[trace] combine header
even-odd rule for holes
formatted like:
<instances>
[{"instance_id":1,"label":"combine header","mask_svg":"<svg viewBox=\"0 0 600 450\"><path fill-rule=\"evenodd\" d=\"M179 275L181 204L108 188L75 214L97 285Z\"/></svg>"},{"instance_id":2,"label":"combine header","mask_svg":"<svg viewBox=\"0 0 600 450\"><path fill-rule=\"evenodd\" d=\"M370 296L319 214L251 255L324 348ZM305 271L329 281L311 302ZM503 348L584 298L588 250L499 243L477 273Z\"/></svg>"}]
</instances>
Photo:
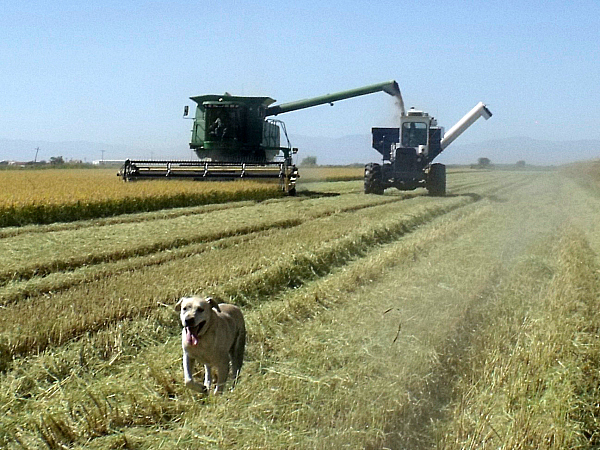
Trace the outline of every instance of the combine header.
<instances>
[{"instance_id":1,"label":"combine header","mask_svg":"<svg viewBox=\"0 0 600 450\"><path fill-rule=\"evenodd\" d=\"M126 160L118 175L126 181L149 178L187 178L198 180L218 179L227 180L243 178L278 179L282 190L293 196L299 172L291 159L298 149L291 147L284 123L270 117L289 112L346 99L382 91L401 99L398 85L394 80L369 86L289 103L274 106L275 100L269 97L244 97L227 94L221 95L206 95L190 98L197 104L192 131L190 146L198 156L199 160L189 161ZM281 133L282 129L286 139L287 146L281 146ZM184 110L184 116L188 115L188 106Z\"/></svg>"}]
</instances>

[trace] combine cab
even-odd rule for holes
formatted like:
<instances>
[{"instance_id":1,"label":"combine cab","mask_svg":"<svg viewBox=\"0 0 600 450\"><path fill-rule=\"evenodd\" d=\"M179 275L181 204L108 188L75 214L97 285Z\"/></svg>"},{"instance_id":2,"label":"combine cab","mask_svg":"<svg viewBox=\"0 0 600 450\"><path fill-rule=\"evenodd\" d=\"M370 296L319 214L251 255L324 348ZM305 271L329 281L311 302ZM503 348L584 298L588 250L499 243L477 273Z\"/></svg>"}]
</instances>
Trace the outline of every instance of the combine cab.
<instances>
[{"instance_id":1,"label":"combine cab","mask_svg":"<svg viewBox=\"0 0 600 450\"><path fill-rule=\"evenodd\" d=\"M291 157L298 151L290 145L284 123L268 117L284 113L372 93L382 91L394 96L401 95L396 81L391 81L342 92L274 106L275 100L269 97L246 97L227 95L207 95L190 98L197 104L193 126L190 147L197 154L199 161L179 161L127 160L118 175L126 181L151 178L186 178L196 180L253 178L258 179L278 179L282 190L291 195L295 194L295 185L299 175ZM287 146L281 146L281 131L286 137ZM184 110L184 116L189 115L187 106Z\"/></svg>"}]
</instances>

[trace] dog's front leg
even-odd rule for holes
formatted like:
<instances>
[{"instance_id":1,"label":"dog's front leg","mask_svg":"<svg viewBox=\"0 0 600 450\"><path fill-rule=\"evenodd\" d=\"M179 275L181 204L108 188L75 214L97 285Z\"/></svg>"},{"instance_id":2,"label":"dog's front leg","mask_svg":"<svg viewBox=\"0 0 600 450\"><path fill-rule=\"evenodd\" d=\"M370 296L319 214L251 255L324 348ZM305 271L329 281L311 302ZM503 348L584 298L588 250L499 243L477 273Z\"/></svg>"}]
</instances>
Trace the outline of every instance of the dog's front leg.
<instances>
[{"instance_id":1,"label":"dog's front leg","mask_svg":"<svg viewBox=\"0 0 600 450\"><path fill-rule=\"evenodd\" d=\"M193 378L193 373L194 359L189 356L186 352L184 352L183 359L184 382L187 387L201 393L206 393L207 389L201 384L196 382Z\"/></svg>"}]
</instances>

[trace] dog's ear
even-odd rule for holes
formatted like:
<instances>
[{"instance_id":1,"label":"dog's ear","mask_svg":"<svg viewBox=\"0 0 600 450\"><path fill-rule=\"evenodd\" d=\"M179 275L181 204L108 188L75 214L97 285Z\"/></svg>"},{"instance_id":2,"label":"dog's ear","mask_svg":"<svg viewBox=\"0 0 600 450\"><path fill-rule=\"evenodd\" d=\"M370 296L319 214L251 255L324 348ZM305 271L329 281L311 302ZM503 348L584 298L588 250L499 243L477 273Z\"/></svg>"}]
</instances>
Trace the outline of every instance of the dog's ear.
<instances>
[{"instance_id":1,"label":"dog's ear","mask_svg":"<svg viewBox=\"0 0 600 450\"><path fill-rule=\"evenodd\" d=\"M183 297L179 299L174 308L175 310L175 311L179 312L181 309L181 305L185 297Z\"/></svg>"},{"instance_id":2,"label":"dog's ear","mask_svg":"<svg viewBox=\"0 0 600 450\"><path fill-rule=\"evenodd\" d=\"M206 299L210 304L212 308L216 309L217 312L221 312L221 311L217 302L211 297L207 297Z\"/></svg>"}]
</instances>

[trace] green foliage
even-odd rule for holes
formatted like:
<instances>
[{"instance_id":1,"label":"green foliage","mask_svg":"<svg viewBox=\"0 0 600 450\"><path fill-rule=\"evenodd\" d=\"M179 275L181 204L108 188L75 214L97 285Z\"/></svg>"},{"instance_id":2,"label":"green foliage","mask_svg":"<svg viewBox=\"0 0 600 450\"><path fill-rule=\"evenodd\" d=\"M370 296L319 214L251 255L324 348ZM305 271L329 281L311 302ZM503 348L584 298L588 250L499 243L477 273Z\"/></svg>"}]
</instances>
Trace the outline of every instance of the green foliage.
<instances>
[{"instance_id":1,"label":"green foliage","mask_svg":"<svg viewBox=\"0 0 600 450\"><path fill-rule=\"evenodd\" d=\"M479 159L478 157L478 161L477 165L481 168L488 168L491 164L491 160L488 158L484 157L480 157Z\"/></svg>"},{"instance_id":2,"label":"green foliage","mask_svg":"<svg viewBox=\"0 0 600 450\"><path fill-rule=\"evenodd\" d=\"M316 167L317 165L317 157L313 156L308 156L304 158L303 158L300 164L301 167Z\"/></svg>"}]
</instances>

